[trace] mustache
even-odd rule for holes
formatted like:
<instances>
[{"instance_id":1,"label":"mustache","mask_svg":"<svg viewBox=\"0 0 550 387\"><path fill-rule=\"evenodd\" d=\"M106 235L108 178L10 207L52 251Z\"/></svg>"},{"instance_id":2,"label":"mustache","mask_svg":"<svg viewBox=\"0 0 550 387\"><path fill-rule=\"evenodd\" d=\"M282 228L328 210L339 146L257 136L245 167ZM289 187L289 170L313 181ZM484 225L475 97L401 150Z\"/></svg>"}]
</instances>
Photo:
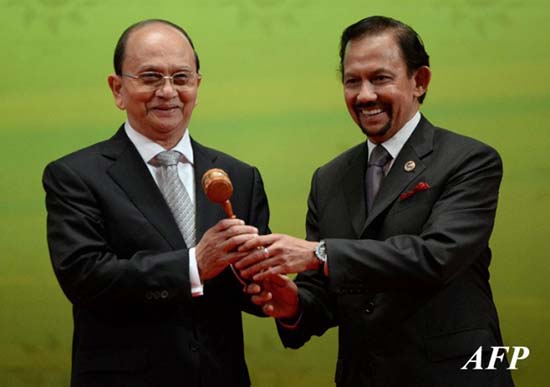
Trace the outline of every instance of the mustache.
<instances>
[{"instance_id":1,"label":"mustache","mask_svg":"<svg viewBox=\"0 0 550 387\"><path fill-rule=\"evenodd\" d=\"M178 104L161 104L159 105L155 105L154 108L166 109L177 108L182 107Z\"/></svg>"},{"instance_id":2,"label":"mustache","mask_svg":"<svg viewBox=\"0 0 550 387\"><path fill-rule=\"evenodd\" d=\"M354 109L365 109L376 107L382 107L382 105L380 103L376 102L369 102L365 103L356 103L353 105Z\"/></svg>"}]
</instances>

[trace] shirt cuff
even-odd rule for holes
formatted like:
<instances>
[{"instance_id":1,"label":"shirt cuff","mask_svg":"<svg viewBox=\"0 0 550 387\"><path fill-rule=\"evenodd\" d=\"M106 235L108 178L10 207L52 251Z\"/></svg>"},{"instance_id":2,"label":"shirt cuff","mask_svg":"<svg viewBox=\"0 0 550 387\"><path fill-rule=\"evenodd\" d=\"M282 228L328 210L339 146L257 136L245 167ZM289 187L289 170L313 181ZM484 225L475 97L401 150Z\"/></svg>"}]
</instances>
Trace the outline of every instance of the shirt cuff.
<instances>
[{"instance_id":1,"label":"shirt cuff","mask_svg":"<svg viewBox=\"0 0 550 387\"><path fill-rule=\"evenodd\" d=\"M195 246L194 248L189 249L188 253L189 257L189 277L191 285L191 291L192 297L198 297L203 295L203 285L201 282L196 259L195 250Z\"/></svg>"}]
</instances>

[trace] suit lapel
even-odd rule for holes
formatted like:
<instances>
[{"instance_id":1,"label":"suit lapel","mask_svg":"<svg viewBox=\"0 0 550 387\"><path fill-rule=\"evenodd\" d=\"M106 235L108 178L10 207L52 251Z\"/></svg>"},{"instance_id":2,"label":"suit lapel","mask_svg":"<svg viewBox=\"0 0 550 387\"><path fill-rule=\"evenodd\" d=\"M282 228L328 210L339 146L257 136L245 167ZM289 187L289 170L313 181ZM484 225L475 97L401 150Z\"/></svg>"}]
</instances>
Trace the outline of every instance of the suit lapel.
<instances>
[{"instance_id":1,"label":"suit lapel","mask_svg":"<svg viewBox=\"0 0 550 387\"><path fill-rule=\"evenodd\" d=\"M122 188L129 198L144 216L158 231L170 245L174 249L179 249L185 247L185 242L169 208L143 160L134 146L128 138L122 126L112 139L106 142L103 152L104 156L113 160L113 165L106 171L116 183Z\"/></svg>"},{"instance_id":2,"label":"suit lapel","mask_svg":"<svg viewBox=\"0 0 550 387\"><path fill-rule=\"evenodd\" d=\"M216 167L214 163L217 159L217 156L205 147L191 139L194 155L195 187L196 209L196 240L199 241L206 230L211 227L214 220L221 219L224 217L223 212L220 206L209 201L202 188L202 177L207 170Z\"/></svg>"},{"instance_id":3,"label":"suit lapel","mask_svg":"<svg viewBox=\"0 0 550 387\"><path fill-rule=\"evenodd\" d=\"M357 146L355 155L350 160L348 169L344 173L342 180L342 185L344 192L348 214L358 238L362 232L366 217L366 199L364 179L365 179L365 171L367 155L367 148L365 143Z\"/></svg>"},{"instance_id":4,"label":"suit lapel","mask_svg":"<svg viewBox=\"0 0 550 387\"><path fill-rule=\"evenodd\" d=\"M387 176L383 180L381 186L372 208L362 229L361 234L363 234L372 223L387 207L391 205L410 183L426 169L426 166L422 159L433 150L433 126L422 116L421 120L413 133L400 152L391 169ZM405 163L412 161L416 164L414 170L407 172L404 168Z\"/></svg>"}]
</instances>

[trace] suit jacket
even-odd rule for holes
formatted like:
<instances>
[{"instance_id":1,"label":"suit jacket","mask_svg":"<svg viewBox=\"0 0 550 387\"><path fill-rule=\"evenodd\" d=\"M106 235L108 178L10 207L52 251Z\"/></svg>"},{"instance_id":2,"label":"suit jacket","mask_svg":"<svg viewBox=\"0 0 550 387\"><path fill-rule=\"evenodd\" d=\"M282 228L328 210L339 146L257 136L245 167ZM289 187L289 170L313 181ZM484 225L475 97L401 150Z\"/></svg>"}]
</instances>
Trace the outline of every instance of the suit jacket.
<instances>
[{"instance_id":1,"label":"suit jacket","mask_svg":"<svg viewBox=\"0 0 550 387\"><path fill-rule=\"evenodd\" d=\"M307 214L307 239L326 241L329 277L316 272L307 272L296 277L303 314L297 330L288 330L278 326L284 345L295 348L304 344L313 335L321 335L330 327L339 326L339 349L335 381L338 386L480 387L513 385L506 364L497 364L497 371L466 371L460 369L481 345L484 349L483 358L486 366L492 346L502 345L498 319L488 280L491 255L488 243L493 226L502 171L501 159L495 150L477 141L433 126L423 116L420 123L404 146L384 180L370 212L366 210L364 180L367 157L366 143L356 146L317 170L313 176Z\"/></svg>"},{"instance_id":2,"label":"suit jacket","mask_svg":"<svg viewBox=\"0 0 550 387\"><path fill-rule=\"evenodd\" d=\"M241 310L260 314L242 292L242 287L229 268L212 280L206 281L203 296L192 299L189 278L188 249L167 204L137 150L121 128L112 138L64 157L48 165L44 173L43 182L46 194L48 241L53 268L63 290L73 305L74 329L72 359L72 386L133 386L250 386L250 381L244 357ZM225 169L235 186L232 202L235 213L248 224L256 226L262 234L268 232L269 209L261 178L257 169L220 152L205 147L192 140L195 162L197 242L204 232L225 216L221 206L208 201L201 188L201 177L206 170L215 167Z\"/></svg>"}]
</instances>

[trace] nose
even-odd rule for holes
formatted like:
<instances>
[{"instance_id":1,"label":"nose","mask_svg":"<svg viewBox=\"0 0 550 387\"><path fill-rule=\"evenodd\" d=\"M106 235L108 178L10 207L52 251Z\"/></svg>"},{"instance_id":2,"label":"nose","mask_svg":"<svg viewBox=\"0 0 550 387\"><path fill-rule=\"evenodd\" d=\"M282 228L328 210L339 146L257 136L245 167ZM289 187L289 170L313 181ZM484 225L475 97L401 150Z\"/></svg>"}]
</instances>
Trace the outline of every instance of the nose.
<instances>
[{"instance_id":1,"label":"nose","mask_svg":"<svg viewBox=\"0 0 550 387\"><path fill-rule=\"evenodd\" d=\"M362 82L360 87L356 98L358 102L362 103L366 102L370 102L376 100L377 98L377 94L374 85L367 81L363 81L365 82Z\"/></svg>"},{"instance_id":2,"label":"nose","mask_svg":"<svg viewBox=\"0 0 550 387\"><path fill-rule=\"evenodd\" d=\"M175 97L177 94L177 92L172 82L172 78L170 77L165 77L163 81L163 84L157 89L156 94L160 97L168 99Z\"/></svg>"}]
</instances>

